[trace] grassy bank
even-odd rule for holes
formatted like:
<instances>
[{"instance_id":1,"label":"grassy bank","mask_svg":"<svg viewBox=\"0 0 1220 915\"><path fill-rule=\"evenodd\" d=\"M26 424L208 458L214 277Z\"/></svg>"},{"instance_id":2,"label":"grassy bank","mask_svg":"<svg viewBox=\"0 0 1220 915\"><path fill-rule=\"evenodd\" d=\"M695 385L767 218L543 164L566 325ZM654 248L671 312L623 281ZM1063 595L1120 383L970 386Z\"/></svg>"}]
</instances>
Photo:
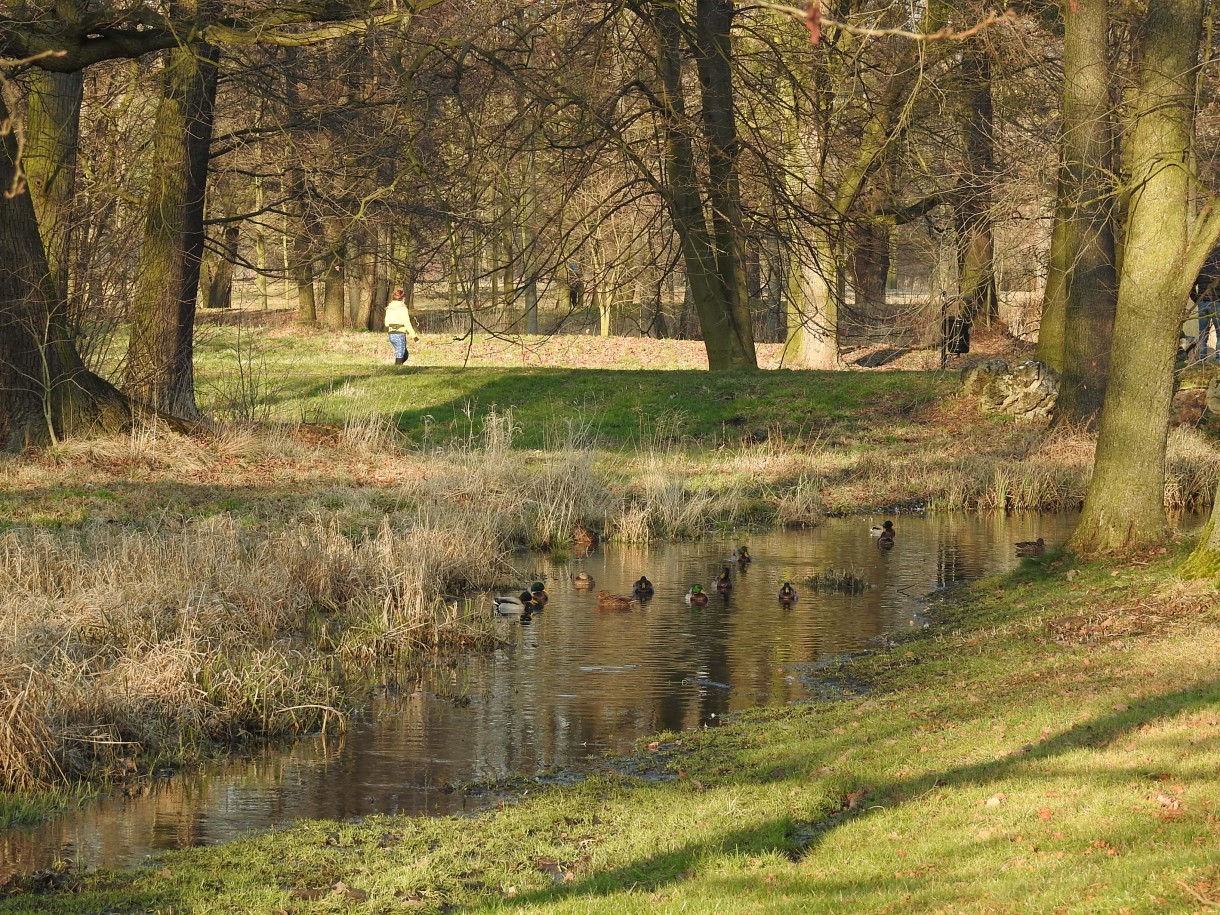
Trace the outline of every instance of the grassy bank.
<instances>
[{"instance_id":1,"label":"grassy bank","mask_svg":"<svg viewBox=\"0 0 1220 915\"><path fill-rule=\"evenodd\" d=\"M231 398L210 401L227 419L189 438L154 426L120 438L77 442L0 462L0 655L0 785L28 790L192 759L214 745L343 725L345 713L360 701L361 680L333 673L481 642L489 632L489 605L449 598L519 584L512 557L523 547L567 554L578 524L621 542L684 538L759 525L816 525L825 515L904 506L952 510L1065 509L1080 504L1092 459L1091 441L983 415L955 394L952 376L908 371L822 373L575 370L566 362L591 360L590 340L538 342L526 352L536 365L505 367L502 341L478 340L470 346L425 338L418 367L398 371L384 363L380 336L288 331L249 340L246 329L216 327L200 342L200 401L227 390ZM1191 429L1174 433L1167 499L1176 506L1199 507L1210 497L1220 465L1212 446ZM680 365L700 343L635 341Z\"/></svg>"},{"instance_id":2,"label":"grassy bank","mask_svg":"<svg viewBox=\"0 0 1220 915\"><path fill-rule=\"evenodd\" d=\"M549 912L1204 911L1220 905L1220 867L1215 858L1220 808L1220 616L1213 588L1177 581L1171 572L1185 553L1180 550L1117 567L1052 558L1031 562L1010 577L978 584L938 608L935 627L831 673L859 684L855 697L754 713L715 730L658 736L636 763L572 787L549 789L473 819L370 818L357 823L311 823L222 847L171 854L153 868L84 877L61 875L52 892L17 892L0 906L10 912L167 911L498 911Z\"/></svg>"}]
</instances>

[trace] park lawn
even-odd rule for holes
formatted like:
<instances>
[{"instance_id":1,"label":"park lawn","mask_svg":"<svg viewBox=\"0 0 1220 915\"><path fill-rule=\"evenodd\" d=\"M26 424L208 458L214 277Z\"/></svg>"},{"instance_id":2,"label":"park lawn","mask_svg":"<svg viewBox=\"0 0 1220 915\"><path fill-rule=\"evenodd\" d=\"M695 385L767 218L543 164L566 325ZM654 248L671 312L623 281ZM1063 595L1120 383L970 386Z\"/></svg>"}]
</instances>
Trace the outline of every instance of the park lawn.
<instances>
[{"instance_id":1,"label":"park lawn","mask_svg":"<svg viewBox=\"0 0 1220 915\"><path fill-rule=\"evenodd\" d=\"M604 773L574 786L532 790L518 801L472 818L370 817L354 823L310 822L223 846L173 853L146 868L82 876L69 874L11 885L0 912L532 912L1100 912L1205 911L1220 903L1220 612L1212 585L1179 581L1172 572L1186 552L1177 546L1122 565L1050 557L1028 561L1012 575L975 584L936 607L933 626L826 673L837 683L851 682L842 698L750 713L714 730L657 735L629 766L610 762Z\"/></svg>"},{"instance_id":2,"label":"park lawn","mask_svg":"<svg viewBox=\"0 0 1220 915\"><path fill-rule=\"evenodd\" d=\"M685 442L700 447L745 439L759 441L775 435L821 435L832 428L888 425L952 391L955 379L936 372L841 372L747 371L708 373L702 342L584 337L523 338L520 343L484 334L472 341L426 336L405 368L390 364L383 335L310 329L207 326L196 346L196 380L200 403L218 411L289 423L345 423L354 416L387 418L415 444L451 442L477 436L487 415L511 412L516 446L541 450L573 436L609 447Z\"/></svg>"}]
</instances>

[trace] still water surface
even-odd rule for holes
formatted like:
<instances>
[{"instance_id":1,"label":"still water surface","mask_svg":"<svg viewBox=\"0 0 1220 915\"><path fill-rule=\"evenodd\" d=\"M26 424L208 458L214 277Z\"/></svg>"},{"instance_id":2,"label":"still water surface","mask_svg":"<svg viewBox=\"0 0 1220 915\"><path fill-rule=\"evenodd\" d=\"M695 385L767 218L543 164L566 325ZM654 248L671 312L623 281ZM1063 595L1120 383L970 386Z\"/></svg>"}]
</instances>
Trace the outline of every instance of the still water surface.
<instances>
[{"instance_id":1,"label":"still water surface","mask_svg":"<svg viewBox=\"0 0 1220 915\"><path fill-rule=\"evenodd\" d=\"M920 625L929 592L1015 566L1014 541L1043 537L1053 546L1067 538L1074 516L1003 516L898 517L896 548L879 552L868 530L882 518L833 519L813 530L773 532L692 543L605 547L586 558L558 565L543 557L521 558L522 584L544 576L552 600L527 626L506 617L495 622L505 647L484 656L467 657L377 691L342 741L315 738L200 771L145 781L135 798L118 794L33 828L0 832L0 874L36 870L66 859L83 868L136 864L157 850L225 842L245 832L307 818L347 818L373 813L446 814L477 810L499 800L495 794L454 791L455 784L545 775L555 769L588 771L652 732L709 727L734 710L803 700L818 688L817 668L837 656L866 648L885 633ZM615 613L599 612L594 595L573 589L569 576L582 569L612 593L627 594L641 573L656 583L656 596L639 610ZM828 568L855 573L870 585L855 595L815 592L801 583ZM732 564L733 590L722 596L711 588L727 554L745 542L755 561L744 569ZM686 607L682 595L696 582L712 593L703 609ZM790 610L779 606L775 595L785 580L792 581L801 597Z\"/></svg>"}]
</instances>

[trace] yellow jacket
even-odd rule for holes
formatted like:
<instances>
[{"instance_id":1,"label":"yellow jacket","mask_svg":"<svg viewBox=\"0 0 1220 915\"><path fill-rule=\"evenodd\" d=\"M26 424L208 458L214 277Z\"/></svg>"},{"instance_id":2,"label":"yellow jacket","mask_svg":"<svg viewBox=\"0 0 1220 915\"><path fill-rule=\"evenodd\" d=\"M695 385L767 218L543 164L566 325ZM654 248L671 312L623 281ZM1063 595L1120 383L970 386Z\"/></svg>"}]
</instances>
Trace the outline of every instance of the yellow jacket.
<instances>
[{"instance_id":1,"label":"yellow jacket","mask_svg":"<svg viewBox=\"0 0 1220 915\"><path fill-rule=\"evenodd\" d=\"M385 315L385 325L388 332L402 332L413 338L418 338L418 335L413 327L406 302L400 299L393 299L387 303Z\"/></svg>"}]
</instances>

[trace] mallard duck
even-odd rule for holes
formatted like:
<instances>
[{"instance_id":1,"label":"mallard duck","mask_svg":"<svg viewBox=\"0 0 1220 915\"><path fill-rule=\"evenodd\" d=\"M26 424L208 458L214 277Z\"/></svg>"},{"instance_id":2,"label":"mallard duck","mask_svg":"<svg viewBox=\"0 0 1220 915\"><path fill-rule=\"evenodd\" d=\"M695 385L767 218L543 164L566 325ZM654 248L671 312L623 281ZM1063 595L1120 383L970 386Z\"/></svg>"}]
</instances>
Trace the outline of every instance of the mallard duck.
<instances>
[{"instance_id":1,"label":"mallard duck","mask_svg":"<svg viewBox=\"0 0 1220 915\"><path fill-rule=\"evenodd\" d=\"M779 591L777 597L781 605L790 605L797 601L798 597L797 593L790 582L785 581Z\"/></svg>"},{"instance_id":2,"label":"mallard duck","mask_svg":"<svg viewBox=\"0 0 1220 915\"><path fill-rule=\"evenodd\" d=\"M612 594L604 590L600 590L597 594L597 600L598 608L602 610L609 610L618 611L629 610L636 606L637 602L631 598Z\"/></svg>"},{"instance_id":3,"label":"mallard duck","mask_svg":"<svg viewBox=\"0 0 1220 915\"><path fill-rule=\"evenodd\" d=\"M752 562L752 557L751 557L747 546L742 545L736 549L736 561L740 564L746 564Z\"/></svg>"},{"instance_id":4,"label":"mallard duck","mask_svg":"<svg viewBox=\"0 0 1220 915\"><path fill-rule=\"evenodd\" d=\"M729 569L725 568L715 580L715 586L717 590L723 593L731 590L733 586L730 574Z\"/></svg>"},{"instance_id":5,"label":"mallard duck","mask_svg":"<svg viewBox=\"0 0 1220 915\"><path fill-rule=\"evenodd\" d=\"M532 594L528 591L524 591L518 596L493 596L492 601L496 614L504 616L519 616L526 620L540 608L534 600Z\"/></svg>"},{"instance_id":6,"label":"mallard duck","mask_svg":"<svg viewBox=\"0 0 1220 915\"><path fill-rule=\"evenodd\" d=\"M1015 544L1016 556L1023 557L1037 556L1043 554L1045 550L1045 543L1043 538L1039 537L1036 541L1020 541Z\"/></svg>"},{"instance_id":7,"label":"mallard duck","mask_svg":"<svg viewBox=\"0 0 1220 915\"><path fill-rule=\"evenodd\" d=\"M870 536L875 537L880 537L888 534L889 538L893 538L895 531L894 526L892 521L887 520L880 526L875 525L870 528Z\"/></svg>"},{"instance_id":8,"label":"mallard duck","mask_svg":"<svg viewBox=\"0 0 1220 915\"><path fill-rule=\"evenodd\" d=\"M877 537L876 544L877 548L881 550L888 550L893 548L895 541L894 534L891 532L885 532Z\"/></svg>"},{"instance_id":9,"label":"mallard duck","mask_svg":"<svg viewBox=\"0 0 1220 915\"><path fill-rule=\"evenodd\" d=\"M595 581L586 571L582 571L572 577L572 584L578 590L591 590L595 585Z\"/></svg>"},{"instance_id":10,"label":"mallard duck","mask_svg":"<svg viewBox=\"0 0 1220 915\"><path fill-rule=\"evenodd\" d=\"M645 576L641 576L635 583L633 587L633 594L636 599L643 600L651 599L655 593L655 588L649 579Z\"/></svg>"},{"instance_id":11,"label":"mallard duck","mask_svg":"<svg viewBox=\"0 0 1220 915\"><path fill-rule=\"evenodd\" d=\"M694 584L684 597L686 603L693 606L705 606L708 602L708 596L703 590L701 585Z\"/></svg>"},{"instance_id":12,"label":"mallard duck","mask_svg":"<svg viewBox=\"0 0 1220 915\"><path fill-rule=\"evenodd\" d=\"M542 582L533 582L530 586L529 591L535 603L541 607L545 607L549 600L549 596L545 590Z\"/></svg>"}]
</instances>

